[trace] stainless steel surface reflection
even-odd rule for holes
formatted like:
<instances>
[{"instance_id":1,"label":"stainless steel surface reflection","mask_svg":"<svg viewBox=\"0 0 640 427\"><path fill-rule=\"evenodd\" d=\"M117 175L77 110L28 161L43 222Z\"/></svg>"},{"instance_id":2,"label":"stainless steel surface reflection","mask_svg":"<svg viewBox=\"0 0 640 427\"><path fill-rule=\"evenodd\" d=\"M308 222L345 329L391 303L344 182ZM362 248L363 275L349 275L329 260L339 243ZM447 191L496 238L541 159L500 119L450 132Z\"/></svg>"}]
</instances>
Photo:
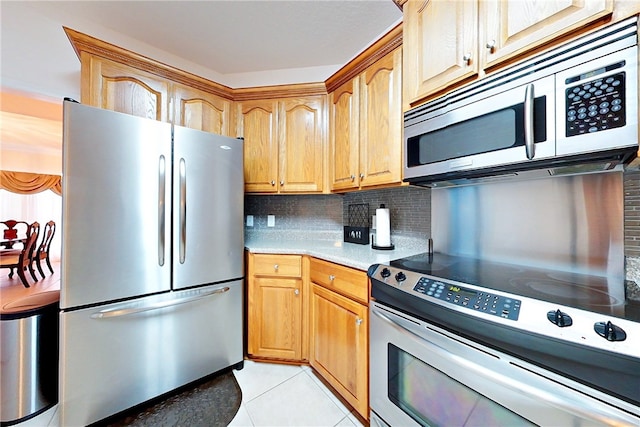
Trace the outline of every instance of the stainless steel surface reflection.
<instances>
[{"instance_id":1,"label":"stainless steel surface reflection","mask_svg":"<svg viewBox=\"0 0 640 427\"><path fill-rule=\"evenodd\" d=\"M622 172L604 172L595 174L555 177L525 181L514 181L438 189L432 189L432 233L436 252L586 274L609 277L622 283L624 279L624 233ZM625 300L622 288L614 297Z\"/></svg>"}]
</instances>

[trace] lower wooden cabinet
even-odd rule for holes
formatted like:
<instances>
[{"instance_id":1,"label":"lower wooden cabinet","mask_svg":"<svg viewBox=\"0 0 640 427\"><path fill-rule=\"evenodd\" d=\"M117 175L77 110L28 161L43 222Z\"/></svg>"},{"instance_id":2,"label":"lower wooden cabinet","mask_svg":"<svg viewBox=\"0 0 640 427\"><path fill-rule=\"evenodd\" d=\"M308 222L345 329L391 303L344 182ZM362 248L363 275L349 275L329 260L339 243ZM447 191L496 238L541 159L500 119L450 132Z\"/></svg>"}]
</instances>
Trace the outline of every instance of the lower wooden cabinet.
<instances>
[{"instance_id":1,"label":"lower wooden cabinet","mask_svg":"<svg viewBox=\"0 0 640 427\"><path fill-rule=\"evenodd\" d=\"M307 256L247 253L247 351L249 356L256 359L280 360L288 362L308 362L323 379L338 393L365 419L369 419L368 362L368 279L365 272Z\"/></svg>"},{"instance_id":2,"label":"lower wooden cabinet","mask_svg":"<svg viewBox=\"0 0 640 427\"><path fill-rule=\"evenodd\" d=\"M310 349L309 356L310 364L363 418L368 419L368 409L369 405L368 392L368 330L369 326L367 306L312 282L311 287L310 322ZM366 287L368 282L361 284Z\"/></svg>"},{"instance_id":3,"label":"lower wooden cabinet","mask_svg":"<svg viewBox=\"0 0 640 427\"><path fill-rule=\"evenodd\" d=\"M303 346L306 335L303 327L306 323L303 318L305 303L304 282L302 276L302 256L296 255L248 254L248 344L248 354L253 357L299 361L305 360L307 352Z\"/></svg>"}]
</instances>

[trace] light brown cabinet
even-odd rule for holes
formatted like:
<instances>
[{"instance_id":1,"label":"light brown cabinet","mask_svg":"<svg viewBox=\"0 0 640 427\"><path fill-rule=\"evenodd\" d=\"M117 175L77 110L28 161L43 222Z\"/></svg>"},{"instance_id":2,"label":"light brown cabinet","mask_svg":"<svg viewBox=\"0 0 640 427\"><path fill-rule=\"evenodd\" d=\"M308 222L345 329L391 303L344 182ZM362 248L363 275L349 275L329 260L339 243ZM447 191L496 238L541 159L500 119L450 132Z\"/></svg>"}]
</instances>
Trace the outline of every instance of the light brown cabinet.
<instances>
[{"instance_id":1,"label":"light brown cabinet","mask_svg":"<svg viewBox=\"0 0 640 427\"><path fill-rule=\"evenodd\" d=\"M309 360L312 367L364 418L368 419L369 396L368 389L368 309L366 303L368 296L368 282L366 273L317 259L311 259L310 273L311 281L310 326L310 343Z\"/></svg>"},{"instance_id":2,"label":"light brown cabinet","mask_svg":"<svg viewBox=\"0 0 640 427\"><path fill-rule=\"evenodd\" d=\"M499 0L450 2L445 0L409 0L403 4L404 39L403 43L404 55L403 63L404 111L432 96L447 90L453 85L481 77L494 68L516 59L520 60L527 54L546 47L550 41L559 40L564 36L595 22L612 13L614 0L593 0L582 2L559 0L540 1L530 0Z\"/></svg>"},{"instance_id":3,"label":"light brown cabinet","mask_svg":"<svg viewBox=\"0 0 640 427\"><path fill-rule=\"evenodd\" d=\"M232 93L230 89L216 83L165 65L123 49L69 29L64 29L81 59L81 100L84 104L137 116L171 123L195 129L231 136L235 130L232 113Z\"/></svg>"},{"instance_id":4,"label":"light brown cabinet","mask_svg":"<svg viewBox=\"0 0 640 427\"><path fill-rule=\"evenodd\" d=\"M235 130L233 126L232 115L232 102L229 100L198 89L183 85L174 83L172 86L172 112L174 124L190 128L223 135L235 137Z\"/></svg>"},{"instance_id":5,"label":"light brown cabinet","mask_svg":"<svg viewBox=\"0 0 640 427\"><path fill-rule=\"evenodd\" d=\"M85 53L82 57L82 102L88 105L150 119L169 122L170 82L145 71L134 69L128 66L107 59Z\"/></svg>"},{"instance_id":6,"label":"light brown cabinet","mask_svg":"<svg viewBox=\"0 0 640 427\"><path fill-rule=\"evenodd\" d=\"M361 74L341 85L330 94L330 144L329 157L332 191L341 191L397 183L401 181L402 130L401 83L402 51L398 48L370 65Z\"/></svg>"},{"instance_id":7,"label":"light brown cabinet","mask_svg":"<svg viewBox=\"0 0 640 427\"><path fill-rule=\"evenodd\" d=\"M245 149L245 191L255 193L321 193L324 187L324 162L326 142L326 96L322 95L266 100L251 100L238 103L238 134L244 137Z\"/></svg>"},{"instance_id":8,"label":"light brown cabinet","mask_svg":"<svg viewBox=\"0 0 640 427\"><path fill-rule=\"evenodd\" d=\"M248 291L247 295L248 307L248 354L253 357L297 361L306 360L307 350L302 348L308 335L304 333L305 322L303 318L305 303L305 293L303 277L303 258L299 255L249 254L247 265Z\"/></svg>"}]
</instances>

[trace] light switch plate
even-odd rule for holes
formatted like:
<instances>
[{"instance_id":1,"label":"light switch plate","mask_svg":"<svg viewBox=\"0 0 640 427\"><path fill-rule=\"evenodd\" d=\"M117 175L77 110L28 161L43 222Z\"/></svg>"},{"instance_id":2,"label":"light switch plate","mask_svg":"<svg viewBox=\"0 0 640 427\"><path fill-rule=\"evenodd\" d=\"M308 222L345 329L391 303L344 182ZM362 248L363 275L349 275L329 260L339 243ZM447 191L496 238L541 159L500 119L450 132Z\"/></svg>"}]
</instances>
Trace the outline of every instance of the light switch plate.
<instances>
[{"instance_id":1,"label":"light switch plate","mask_svg":"<svg viewBox=\"0 0 640 427\"><path fill-rule=\"evenodd\" d=\"M267 220L267 226L270 227L275 227L275 215L268 215Z\"/></svg>"},{"instance_id":2,"label":"light switch plate","mask_svg":"<svg viewBox=\"0 0 640 427\"><path fill-rule=\"evenodd\" d=\"M247 227L253 227L254 225L254 219L253 215L247 215L246 219L246 223Z\"/></svg>"}]
</instances>

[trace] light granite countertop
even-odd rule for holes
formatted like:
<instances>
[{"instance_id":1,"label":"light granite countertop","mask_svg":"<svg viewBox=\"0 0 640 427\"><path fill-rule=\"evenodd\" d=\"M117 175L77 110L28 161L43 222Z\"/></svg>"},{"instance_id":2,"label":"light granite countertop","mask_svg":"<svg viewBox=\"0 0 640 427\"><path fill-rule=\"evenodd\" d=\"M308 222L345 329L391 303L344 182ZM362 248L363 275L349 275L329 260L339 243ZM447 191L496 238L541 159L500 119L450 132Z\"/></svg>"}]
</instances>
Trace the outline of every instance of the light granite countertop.
<instances>
[{"instance_id":1,"label":"light granite countertop","mask_svg":"<svg viewBox=\"0 0 640 427\"><path fill-rule=\"evenodd\" d=\"M297 230L277 231L254 231L245 232L245 248L252 253L268 253L309 255L321 259L365 271L373 264L380 263L387 263L392 260L424 252L427 250L427 241L415 238L400 236L392 236L392 243L396 248L392 250L375 250L371 246L344 242L341 233L329 232L309 232Z\"/></svg>"}]
</instances>

